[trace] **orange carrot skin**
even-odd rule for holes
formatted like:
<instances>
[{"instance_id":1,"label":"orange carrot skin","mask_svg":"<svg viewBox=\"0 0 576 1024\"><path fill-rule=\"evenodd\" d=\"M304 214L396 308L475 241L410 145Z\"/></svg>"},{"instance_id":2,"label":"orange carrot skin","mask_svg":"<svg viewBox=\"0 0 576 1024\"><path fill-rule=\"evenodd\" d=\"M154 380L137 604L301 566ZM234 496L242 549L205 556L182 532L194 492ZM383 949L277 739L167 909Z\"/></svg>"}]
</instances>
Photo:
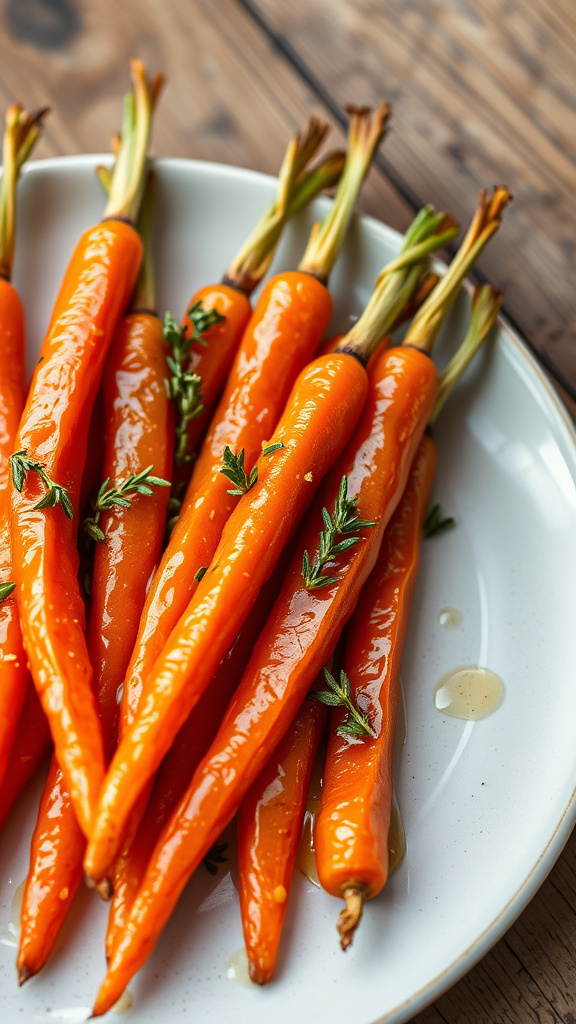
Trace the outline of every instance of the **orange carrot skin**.
<instances>
[{"instance_id":1,"label":"orange carrot skin","mask_svg":"<svg viewBox=\"0 0 576 1024\"><path fill-rule=\"evenodd\" d=\"M149 581L160 556L165 530L169 488L153 487L151 496L133 496L130 508L114 508L102 514L99 525L107 538L95 544L91 608L87 636L88 649L94 672L94 688L103 729L106 757L110 759L115 745L118 710L117 694L124 677L133 648ZM173 452L173 410L166 391L166 348L163 341L161 320L149 312L133 312L121 320L106 362L103 387L106 430L104 477L114 483L153 465L153 475L170 480Z\"/></svg>"},{"instance_id":2,"label":"orange carrot skin","mask_svg":"<svg viewBox=\"0 0 576 1024\"><path fill-rule=\"evenodd\" d=\"M321 809L316 821L314 839L320 884L332 895L341 897L345 889L353 885L359 886L368 898L377 895L387 882L389 861L388 840L393 790L392 777L394 742L399 696L400 665L418 566L423 527L437 460L435 444L430 436L425 436L420 444L402 500L386 531L376 566L362 591L358 604L347 628L344 667L350 680L353 702L367 715L376 737L354 741L336 732L343 719L341 709L333 709L323 783Z\"/></svg>"},{"instance_id":3,"label":"orange carrot skin","mask_svg":"<svg viewBox=\"0 0 576 1024\"><path fill-rule=\"evenodd\" d=\"M0 584L13 580L9 523L10 495L9 456L14 452L14 444L25 400L24 349L24 311L16 290L7 280L0 278ZM25 699L29 683L29 675L14 592L0 603L0 788L5 775L19 718Z\"/></svg>"},{"instance_id":4,"label":"orange carrot skin","mask_svg":"<svg viewBox=\"0 0 576 1024\"><path fill-rule=\"evenodd\" d=\"M85 838L77 822L63 776L54 756L40 803L37 822L31 842L30 866L23 895L20 922L20 938L17 960L20 984L42 968L53 946L82 877L82 859L85 847Z\"/></svg>"},{"instance_id":5,"label":"orange carrot skin","mask_svg":"<svg viewBox=\"0 0 576 1024\"><path fill-rule=\"evenodd\" d=\"M102 796L85 864L86 872L99 881L115 857L130 810L149 777L153 773L247 617L262 584L268 579L298 520L312 498L316 486L343 449L361 413L367 390L365 370L353 356L337 354L317 360L301 372L271 443L282 443L282 448L258 461L258 483L244 495L227 523L210 569L206 572L188 608L170 638L147 681L138 718L126 732L113 759Z\"/></svg>"},{"instance_id":6,"label":"orange carrot skin","mask_svg":"<svg viewBox=\"0 0 576 1024\"><path fill-rule=\"evenodd\" d=\"M150 496L133 500L129 509L113 509L103 514L99 523L107 538L95 545L91 612L87 639L88 649L94 672L94 685L107 759L111 757L115 742L118 712L117 691L123 679L136 634L147 583L158 559L164 534L168 496L168 489L155 488ZM164 478L171 470L173 445L172 412L165 385L166 365L161 320L148 312L129 314L121 320L106 361L103 390L105 422L104 477L116 482L153 463L155 474ZM21 978L28 978L39 971L49 956L81 878L85 843L58 763L54 758L40 805L32 843L30 865L22 903L20 939L17 962Z\"/></svg>"},{"instance_id":7,"label":"orange carrot skin","mask_svg":"<svg viewBox=\"0 0 576 1024\"><path fill-rule=\"evenodd\" d=\"M313 356L332 314L332 300L325 286L309 275L291 271L271 279L265 287L247 328L199 455L178 519L146 600L138 637L128 671L121 713L123 727L132 721L139 703L143 683L197 588L194 578L197 570L210 564L226 522L239 499L228 494L231 484L220 472L224 448L228 444L235 453L245 449L245 465L250 469L260 455L262 443L270 439L283 410L297 375ZM209 344L203 357L208 359Z\"/></svg>"},{"instance_id":8,"label":"orange carrot skin","mask_svg":"<svg viewBox=\"0 0 576 1024\"><path fill-rule=\"evenodd\" d=\"M190 356L190 370L202 378L202 402L205 412L188 424L188 451L195 452L203 437L211 418L214 407L222 391L232 363L252 314L252 309L248 296L243 292L225 283L203 287L197 291L188 305L188 310L200 301L204 310L213 309L226 319L211 327L203 336L206 345L193 344ZM186 313L182 320L182 326L192 329L192 322Z\"/></svg>"},{"instance_id":9,"label":"orange carrot skin","mask_svg":"<svg viewBox=\"0 0 576 1024\"><path fill-rule=\"evenodd\" d=\"M60 506L36 511L33 507L46 493L36 473L29 473L21 493L12 488L11 528L14 570L24 643L32 669L32 675L51 728L57 756L73 800L75 811L84 834L89 834L92 814L104 776L104 757L101 733L91 686L92 675L84 633L84 608L77 577L76 535L80 484L86 453L88 425L105 358L116 324L130 297L141 260L142 246L136 230L121 221L109 220L83 234L71 260L61 292L67 296L44 341L16 441L16 450L26 450L29 457L45 464L49 478L68 488L76 521L67 520Z\"/></svg>"},{"instance_id":10,"label":"orange carrot skin","mask_svg":"<svg viewBox=\"0 0 576 1024\"><path fill-rule=\"evenodd\" d=\"M275 971L277 955L302 828L314 760L327 719L326 708L311 698L306 698L294 722L241 803L238 816L238 852L239 894L245 944L251 981L263 985L272 980Z\"/></svg>"},{"instance_id":11,"label":"orange carrot skin","mask_svg":"<svg viewBox=\"0 0 576 1024\"><path fill-rule=\"evenodd\" d=\"M307 517L298 546L273 609L215 739L157 845L126 926L116 948L94 1008L96 1015L104 1012L117 1000L131 977L147 959L189 877L235 813L245 793L289 727L307 691L335 647L341 631L353 611L361 589L375 564L384 530L404 491L412 461L435 402L438 375L430 358L414 348L396 348L383 352L373 369L365 411L347 450L336 463ZM316 551L323 507L333 508L343 474L348 477L348 494L358 495L358 513L378 525L365 531L362 541L339 557L343 579L333 586L307 592L301 576L303 550Z\"/></svg>"},{"instance_id":12,"label":"orange carrot skin","mask_svg":"<svg viewBox=\"0 0 576 1024\"><path fill-rule=\"evenodd\" d=\"M21 792L34 774L51 746L51 739L48 723L40 704L35 688L30 680L25 702L18 723L8 768L0 792L0 831Z\"/></svg>"}]
</instances>

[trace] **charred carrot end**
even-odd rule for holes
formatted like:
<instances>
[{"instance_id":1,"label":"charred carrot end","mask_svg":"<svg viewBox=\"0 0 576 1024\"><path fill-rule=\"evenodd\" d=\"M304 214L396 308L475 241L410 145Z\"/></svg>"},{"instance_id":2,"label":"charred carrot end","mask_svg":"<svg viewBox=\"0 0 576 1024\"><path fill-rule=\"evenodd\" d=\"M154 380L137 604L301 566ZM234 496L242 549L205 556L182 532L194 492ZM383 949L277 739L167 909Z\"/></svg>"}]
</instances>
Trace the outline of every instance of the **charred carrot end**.
<instances>
[{"instance_id":1,"label":"charred carrot end","mask_svg":"<svg viewBox=\"0 0 576 1024\"><path fill-rule=\"evenodd\" d=\"M0 277L10 280L14 253L15 229L15 196L16 184L22 165L30 154L40 134L43 119L48 111L47 107L32 113L24 110L20 104L14 104L8 108L6 116L3 150L3 173L0 185Z\"/></svg>"},{"instance_id":2,"label":"charred carrot end","mask_svg":"<svg viewBox=\"0 0 576 1024\"><path fill-rule=\"evenodd\" d=\"M497 186L490 197L485 189L481 192L477 209L467 233L457 253L445 274L417 314L404 340L403 344L419 348L428 353L431 349L450 304L455 297L466 275L484 247L498 229L501 223L503 211L512 199L512 193L504 186Z\"/></svg>"},{"instance_id":3,"label":"charred carrot end","mask_svg":"<svg viewBox=\"0 0 576 1024\"><path fill-rule=\"evenodd\" d=\"M145 169L153 112L164 80L162 75L156 75L149 83L142 61L134 60L131 65L132 90L125 96L122 132L115 165L109 180L109 197L103 219L122 219L134 225L138 218L146 180Z\"/></svg>"},{"instance_id":4,"label":"charred carrot end","mask_svg":"<svg viewBox=\"0 0 576 1024\"><path fill-rule=\"evenodd\" d=\"M287 220L322 190L336 183L341 173L344 162L344 154L333 154L312 171L306 169L308 164L319 148L328 130L329 125L315 118L310 118L303 131L295 134L289 142L279 174L279 185L274 201L259 221L230 265L224 277L224 282L249 295L266 275L273 258L275 249Z\"/></svg>"},{"instance_id":5,"label":"charred carrot end","mask_svg":"<svg viewBox=\"0 0 576 1024\"><path fill-rule=\"evenodd\" d=\"M346 904L345 908L340 913L337 923L337 929L340 940L341 950L346 951L352 943L354 935L360 923L367 894L364 886L358 885L346 888L342 894Z\"/></svg>"},{"instance_id":6,"label":"charred carrot end","mask_svg":"<svg viewBox=\"0 0 576 1024\"><path fill-rule=\"evenodd\" d=\"M359 191L381 140L385 134L391 110L388 104L383 103L372 113L368 107L347 107L349 115L348 151L344 168L332 208L323 221L315 227L299 267L301 271L309 273L323 281L327 281L340 252Z\"/></svg>"}]
</instances>

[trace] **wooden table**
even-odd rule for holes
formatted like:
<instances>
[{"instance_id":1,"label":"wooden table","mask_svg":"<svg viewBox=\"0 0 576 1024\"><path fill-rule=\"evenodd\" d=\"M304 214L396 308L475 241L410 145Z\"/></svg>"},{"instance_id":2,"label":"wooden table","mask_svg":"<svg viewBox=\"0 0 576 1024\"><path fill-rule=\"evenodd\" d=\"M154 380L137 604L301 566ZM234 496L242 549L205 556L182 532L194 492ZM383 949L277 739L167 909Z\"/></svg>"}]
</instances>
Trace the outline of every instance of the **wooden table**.
<instances>
[{"instance_id":1,"label":"wooden table","mask_svg":"<svg viewBox=\"0 0 576 1024\"><path fill-rule=\"evenodd\" d=\"M479 187L503 180L516 194L503 230L480 262L479 272L506 291L504 310L554 377L573 414L576 410L576 265L576 116L575 87L576 6L568 0L443 0L427 3L407 0L109 0L3 0L0 25L2 106L17 97L30 106L53 106L38 156L107 150L110 131L116 127L129 57L139 54L151 69L165 69L170 81L153 137L155 153L222 161L275 173L288 135L312 110L345 125L344 102L373 103L385 97L394 104L394 129L363 194L360 208L404 231L415 209L427 201L448 209L464 223L470 218ZM416 1019L417 1024L547 1024L576 1022L576 838L575 834L534 901L507 934L469 975Z\"/></svg>"}]
</instances>

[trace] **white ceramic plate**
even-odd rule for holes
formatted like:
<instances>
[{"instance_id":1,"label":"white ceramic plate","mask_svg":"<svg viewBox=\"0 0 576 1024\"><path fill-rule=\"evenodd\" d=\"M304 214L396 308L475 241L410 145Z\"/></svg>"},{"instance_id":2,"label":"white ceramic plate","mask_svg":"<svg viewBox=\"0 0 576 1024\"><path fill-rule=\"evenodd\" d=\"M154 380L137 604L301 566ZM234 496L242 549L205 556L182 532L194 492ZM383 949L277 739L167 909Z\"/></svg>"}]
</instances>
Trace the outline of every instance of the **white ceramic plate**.
<instances>
[{"instance_id":1,"label":"white ceramic plate","mask_svg":"<svg viewBox=\"0 0 576 1024\"><path fill-rule=\"evenodd\" d=\"M522 343L500 321L493 346L477 362L443 414L437 433L441 455L435 496L457 519L457 528L426 543L403 669L407 711L407 736L399 771L398 794L407 836L407 857L380 897L370 903L352 950L345 956L338 950L334 927L339 904L298 875L291 894L277 981L262 991L228 979L228 962L242 944L238 906L231 875L225 870L214 880L201 869L188 887L151 960L129 987L135 1002L126 1019L135 1024L229 1022L237 1024L293 1024L294 1020L351 1024L405 1021L459 978L501 936L537 889L561 850L574 823L576 768L576 635L572 618L576 600L576 462L574 433L565 411ZM249 171L169 159L159 163L157 270L160 307L180 315L197 286L218 279L274 191L274 181ZM20 991L16 988L11 904L16 889L26 875L29 838L35 816L34 793L26 794L0 840L0 1018L3 1024L84 1020L104 970L103 939L106 912L93 896L82 891L47 968ZM103 204L91 157L46 161L28 168L22 183L15 280L27 308L31 364L37 352L57 285L79 232L99 219ZM356 220L332 282L336 303L334 326L342 327L364 305L380 267L399 249L400 237L374 220ZM480 664L500 674L507 692L502 707L487 719L468 723L443 717L432 704L435 684L446 671L466 664ZM309 213L290 230L278 254L277 267L295 267L313 217ZM467 299L462 297L438 345L440 361L463 334ZM447 605L462 611L462 625L449 631L438 624L439 611Z\"/></svg>"}]
</instances>

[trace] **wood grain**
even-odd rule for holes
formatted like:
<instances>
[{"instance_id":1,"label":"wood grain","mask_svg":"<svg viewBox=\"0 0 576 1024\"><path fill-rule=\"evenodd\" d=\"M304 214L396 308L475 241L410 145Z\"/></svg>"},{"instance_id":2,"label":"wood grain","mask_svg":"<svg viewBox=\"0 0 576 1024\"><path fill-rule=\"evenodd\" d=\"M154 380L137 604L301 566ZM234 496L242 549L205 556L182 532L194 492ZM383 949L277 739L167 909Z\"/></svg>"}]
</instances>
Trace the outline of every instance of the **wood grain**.
<instances>
[{"instance_id":1,"label":"wood grain","mask_svg":"<svg viewBox=\"0 0 576 1024\"><path fill-rule=\"evenodd\" d=\"M342 108L345 100L373 102L385 93L395 106L394 131L384 154L394 178L404 180L408 195L449 209L463 222L469 218L478 188L501 180L512 188L516 197L501 235L480 261L481 271L506 292L505 309L537 349L552 358L572 384L576 384L576 294L572 284L576 269L576 120L574 60L575 8L565 0L537 3L503 0L440 0L432 5L409 0L339 0L244 0L276 34L288 57L315 76L324 95Z\"/></svg>"}]
</instances>

